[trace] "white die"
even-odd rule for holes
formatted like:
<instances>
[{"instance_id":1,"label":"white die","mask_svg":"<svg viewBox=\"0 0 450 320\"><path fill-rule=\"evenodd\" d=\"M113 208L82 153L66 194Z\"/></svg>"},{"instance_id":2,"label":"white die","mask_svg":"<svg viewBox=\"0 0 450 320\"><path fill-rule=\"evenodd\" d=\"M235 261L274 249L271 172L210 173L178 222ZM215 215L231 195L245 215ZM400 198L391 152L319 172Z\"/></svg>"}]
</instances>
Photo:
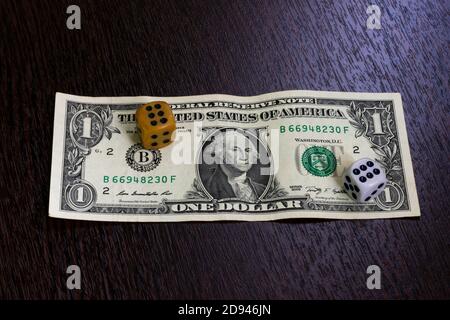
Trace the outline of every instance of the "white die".
<instances>
[{"instance_id":1,"label":"white die","mask_svg":"<svg viewBox=\"0 0 450 320\"><path fill-rule=\"evenodd\" d=\"M346 191L350 197L358 202L366 202L377 197L384 189L387 181L385 172L379 163L372 159L368 158L362 158L352 163L350 167L344 172L343 179L343 184Z\"/></svg>"}]
</instances>

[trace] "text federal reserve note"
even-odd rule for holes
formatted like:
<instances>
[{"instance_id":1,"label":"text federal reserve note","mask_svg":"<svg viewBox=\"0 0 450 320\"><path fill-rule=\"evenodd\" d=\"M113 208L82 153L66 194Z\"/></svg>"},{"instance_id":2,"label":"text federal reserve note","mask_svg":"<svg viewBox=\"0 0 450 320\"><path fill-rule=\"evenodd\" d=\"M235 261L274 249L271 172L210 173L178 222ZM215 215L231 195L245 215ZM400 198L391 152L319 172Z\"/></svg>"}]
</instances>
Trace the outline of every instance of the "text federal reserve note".
<instances>
[{"instance_id":1,"label":"text federal reserve note","mask_svg":"<svg viewBox=\"0 0 450 320\"><path fill-rule=\"evenodd\" d=\"M241 97L226 95L213 95L178 97L85 97L56 93L49 213L51 217L88 220L121 221L155 221L270 220L296 218L367 219L419 216L420 212L416 190L400 94L393 93L357 93L294 91L285 91L250 97ZM144 150L140 143L135 121L135 110L139 105L155 100L167 101L171 105L177 124L176 134L168 147L155 151ZM365 156L379 161L385 170L389 181L385 190L376 199L364 204L358 204L345 193L342 186L342 175L346 166Z\"/></svg>"}]
</instances>

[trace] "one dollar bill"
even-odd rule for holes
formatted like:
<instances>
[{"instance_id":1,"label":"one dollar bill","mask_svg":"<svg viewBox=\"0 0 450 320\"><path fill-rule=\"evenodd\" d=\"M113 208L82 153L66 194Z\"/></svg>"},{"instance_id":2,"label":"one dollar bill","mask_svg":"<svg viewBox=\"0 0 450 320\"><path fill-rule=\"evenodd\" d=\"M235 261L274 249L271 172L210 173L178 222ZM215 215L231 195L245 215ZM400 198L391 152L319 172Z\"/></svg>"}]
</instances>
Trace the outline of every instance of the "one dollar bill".
<instances>
[{"instance_id":1,"label":"one dollar bill","mask_svg":"<svg viewBox=\"0 0 450 320\"><path fill-rule=\"evenodd\" d=\"M250 97L215 95L176 97L86 97L56 93L49 212L50 217L87 220L157 222L236 220L256 221L300 218L362 219L410 217L420 215L400 93L361 93L294 91L285 91ZM169 103L174 114L177 128L170 145L160 150L147 150L142 148L135 120L135 111L141 105L152 101L165 101ZM343 189L342 172L354 161L366 157L377 160L386 172L388 182L383 192L375 199L363 204L355 202Z\"/></svg>"}]
</instances>

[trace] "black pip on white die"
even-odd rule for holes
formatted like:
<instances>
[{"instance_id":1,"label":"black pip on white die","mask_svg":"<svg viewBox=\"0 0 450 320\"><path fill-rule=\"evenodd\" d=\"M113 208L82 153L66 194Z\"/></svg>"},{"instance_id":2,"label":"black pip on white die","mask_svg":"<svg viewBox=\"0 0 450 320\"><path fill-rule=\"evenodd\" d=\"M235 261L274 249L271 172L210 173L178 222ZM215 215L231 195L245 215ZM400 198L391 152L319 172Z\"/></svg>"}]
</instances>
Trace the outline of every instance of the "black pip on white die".
<instances>
[{"instance_id":1,"label":"black pip on white die","mask_svg":"<svg viewBox=\"0 0 450 320\"><path fill-rule=\"evenodd\" d=\"M344 188L351 198L359 202L366 202L377 197L385 188L387 180L384 170L378 162L369 158L362 158L352 163L350 167L344 172L343 180Z\"/></svg>"}]
</instances>

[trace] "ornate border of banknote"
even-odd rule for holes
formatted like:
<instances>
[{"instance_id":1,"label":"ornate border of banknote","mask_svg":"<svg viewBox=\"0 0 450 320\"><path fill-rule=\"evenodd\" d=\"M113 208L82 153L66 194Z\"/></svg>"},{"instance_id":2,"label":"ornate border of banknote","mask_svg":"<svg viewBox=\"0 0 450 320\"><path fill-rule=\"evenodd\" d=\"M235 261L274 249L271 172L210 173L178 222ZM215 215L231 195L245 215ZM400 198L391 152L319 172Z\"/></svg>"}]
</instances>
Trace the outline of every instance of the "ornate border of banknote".
<instances>
[{"instance_id":1,"label":"ornate border of banknote","mask_svg":"<svg viewBox=\"0 0 450 320\"><path fill-rule=\"evenodd\" d=\"M364 219L403 217L420 215L400 95L396 93L354 93L299 91L286 91L251 97L240 97L225 95L211 95L184 97L85 97L56 93L49 213L50 217L87 220L126 221L185 221L240 220L269 220L301 218ZM170 103L175 114L179 111L194 110L201 115L203 111L218 108L246 111L250 114L266 109L274 110L292 105L337 106L341 117L347 118L354 131L355 138L364 137L384 168L389 179L389 186L396 196L396 202L387 203L380 200L367 204L348 203L318 200L311 196L315 186L306 187L303 195L292 195L279 183L276 174L269 174L264 183L250 180L249 188L255 192L252 198L244 190L241 197L216 196L208 187L200 171L200 165L196 165L196 175L191 184L191 188L178 198L169 200L162 196L158 203L150 205L122 205L97 202L99 189L85 178L84 170L87 157L93 152L92 148L105 139L111 140L117 135L125 134L122 128L113 125L114 111L134 110L141 104L153 100L164 100ZM260 141L261 133L267 131L266 123L252 120L254 125L241 128L231 121L229 125L211 126L204 127L205 136L210 136L227 127ZM153 151L153 161L133 169L137 171L153 170L162 161L160 151ZM87 123L90 130L85 134L79 127ZM370 120L375 114L381 120L377 124ZM128 155L138 149L137 144L128 149ZM271 149L266 143L265 151L270 157ZM286 118L296 116L287 112ZM84 135L88 134L90 139L85 139ZM338 189L329 192L342 192ZM324 114L324 118L333 116ZM282 170L294 170L288 167Z\"/></svg>"}]
</instances>

